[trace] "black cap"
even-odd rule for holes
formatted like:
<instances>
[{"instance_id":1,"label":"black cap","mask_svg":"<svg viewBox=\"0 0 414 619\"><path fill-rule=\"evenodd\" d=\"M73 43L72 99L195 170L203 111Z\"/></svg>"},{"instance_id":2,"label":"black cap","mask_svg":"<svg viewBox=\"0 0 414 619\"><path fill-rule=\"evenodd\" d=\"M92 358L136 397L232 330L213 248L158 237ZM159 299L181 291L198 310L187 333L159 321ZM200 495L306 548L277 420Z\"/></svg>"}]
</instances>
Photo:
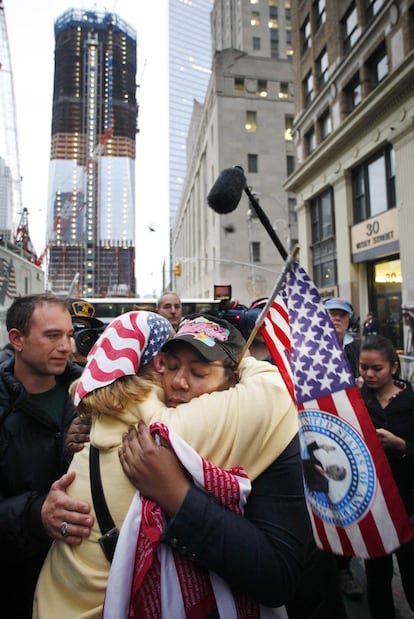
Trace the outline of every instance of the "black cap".
<instances>
[{"instance_id":1,"label":"black cap","mask_svg":"<svg viewBox=\"0 0 414 619\"><path fill-rule=\"evenodd\" d=\"M183 341L191 345L208 361L223 361L227 358L231 358L236 363L238 363L245 345L245 341L239 330L226 320L207 314L194 314L185 317L181 322L177 331L173 338L167 341L162 347L161 351L168 351L174 346L176 342Z\"/></svg>"},{"instance_id":2,"label":"black cap","mask_svg":"<svg viewBox=\"0 0 414 619\"><path fill-rule=\"evenodd\" d=\"M72 320L78 318L88 320L92 328L98 328L104 326L104 323L98 319L94 317L96 311L94 306L86 300L77 298L69 298L67 301L69 311L72 317Z\"/></svg>"}]
</instances>

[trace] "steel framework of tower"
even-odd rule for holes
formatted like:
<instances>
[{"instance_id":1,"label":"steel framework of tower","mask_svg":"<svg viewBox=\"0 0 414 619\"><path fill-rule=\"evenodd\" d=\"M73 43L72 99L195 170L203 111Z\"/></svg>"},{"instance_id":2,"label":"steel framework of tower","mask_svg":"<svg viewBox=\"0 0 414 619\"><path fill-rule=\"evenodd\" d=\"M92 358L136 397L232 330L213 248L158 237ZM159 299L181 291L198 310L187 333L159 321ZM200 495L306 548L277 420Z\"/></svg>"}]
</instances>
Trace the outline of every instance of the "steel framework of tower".
<instances>
[{"instance_id":1,"label":"steel framework of tower","mask_svg":"<svg viewBox=\"0 0 414 619\"><path fill-rule=\"evenodd\" d=\"M137 113L136 94L136 32L115 14L71 9L55 21L55 71L53 107L48 216L49 287L56 292L65 292L76 274L80 273L78 293L84 296L135 295L135 191L134 172Z\"/></svg>"}]
</instances>

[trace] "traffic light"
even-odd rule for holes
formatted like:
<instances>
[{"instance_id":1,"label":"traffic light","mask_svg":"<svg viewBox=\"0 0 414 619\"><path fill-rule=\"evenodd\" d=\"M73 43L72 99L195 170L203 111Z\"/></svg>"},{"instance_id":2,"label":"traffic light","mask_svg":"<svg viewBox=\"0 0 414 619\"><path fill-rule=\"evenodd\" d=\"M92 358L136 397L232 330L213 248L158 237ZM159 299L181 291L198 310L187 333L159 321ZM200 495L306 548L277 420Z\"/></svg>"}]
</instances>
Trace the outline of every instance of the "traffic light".
<instances>
[{"instance_id":1,"label":"traffic light","mask_svg":"<svg viewBox=\"0 0 414 619\"><path fill-rule=\"evenodd\" d=\"M177 276L181 276L181 263L176 263L175 266L175 275Z\"/></svg>"}]
</instances>

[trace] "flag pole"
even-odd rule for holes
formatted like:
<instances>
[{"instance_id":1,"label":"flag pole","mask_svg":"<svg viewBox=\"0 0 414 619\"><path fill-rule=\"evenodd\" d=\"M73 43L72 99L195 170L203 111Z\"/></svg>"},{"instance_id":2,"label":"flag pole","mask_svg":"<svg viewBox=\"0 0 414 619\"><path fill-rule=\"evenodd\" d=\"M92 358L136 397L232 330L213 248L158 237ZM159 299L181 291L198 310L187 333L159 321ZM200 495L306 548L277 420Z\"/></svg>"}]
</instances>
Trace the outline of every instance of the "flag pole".
<instances>
[{"instance_id":1,"label":"flag pole","mask_svg":"<svg viewBox=\"0 0 414 619\"><path fill-rule=\"evenodd\" d=\"M297 243L286 259L283 268L269 297L265 305L256 319L255 324L247 340L241 353L236 369L238 369L243 358L250 347L273 302L283 285L287 275L299 251L300 247Z\"/></svg>"}]
</instances>

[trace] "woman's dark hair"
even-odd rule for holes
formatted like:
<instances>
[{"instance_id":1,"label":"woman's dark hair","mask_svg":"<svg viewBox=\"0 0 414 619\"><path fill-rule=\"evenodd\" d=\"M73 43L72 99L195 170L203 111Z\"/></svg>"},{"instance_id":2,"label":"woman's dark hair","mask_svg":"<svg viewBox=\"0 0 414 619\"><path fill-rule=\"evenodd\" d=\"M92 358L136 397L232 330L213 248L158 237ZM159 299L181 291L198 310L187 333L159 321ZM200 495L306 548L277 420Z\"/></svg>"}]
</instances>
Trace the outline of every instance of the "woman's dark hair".
<instances>
[{"instance_id":1,"label":"woman's dark hair","mask_svg":"<svg viewBox=\"0 0 414 619\"><path fill-rule=\"evenodd\" d=\"M396 377L399 376L400 370L400 360L392 342L387 338L381 335L369 335L362 340L360 352L373 350L381 353L391 365L398 364L398 370L392 375Z\"/></svg>"}]
</instances>

